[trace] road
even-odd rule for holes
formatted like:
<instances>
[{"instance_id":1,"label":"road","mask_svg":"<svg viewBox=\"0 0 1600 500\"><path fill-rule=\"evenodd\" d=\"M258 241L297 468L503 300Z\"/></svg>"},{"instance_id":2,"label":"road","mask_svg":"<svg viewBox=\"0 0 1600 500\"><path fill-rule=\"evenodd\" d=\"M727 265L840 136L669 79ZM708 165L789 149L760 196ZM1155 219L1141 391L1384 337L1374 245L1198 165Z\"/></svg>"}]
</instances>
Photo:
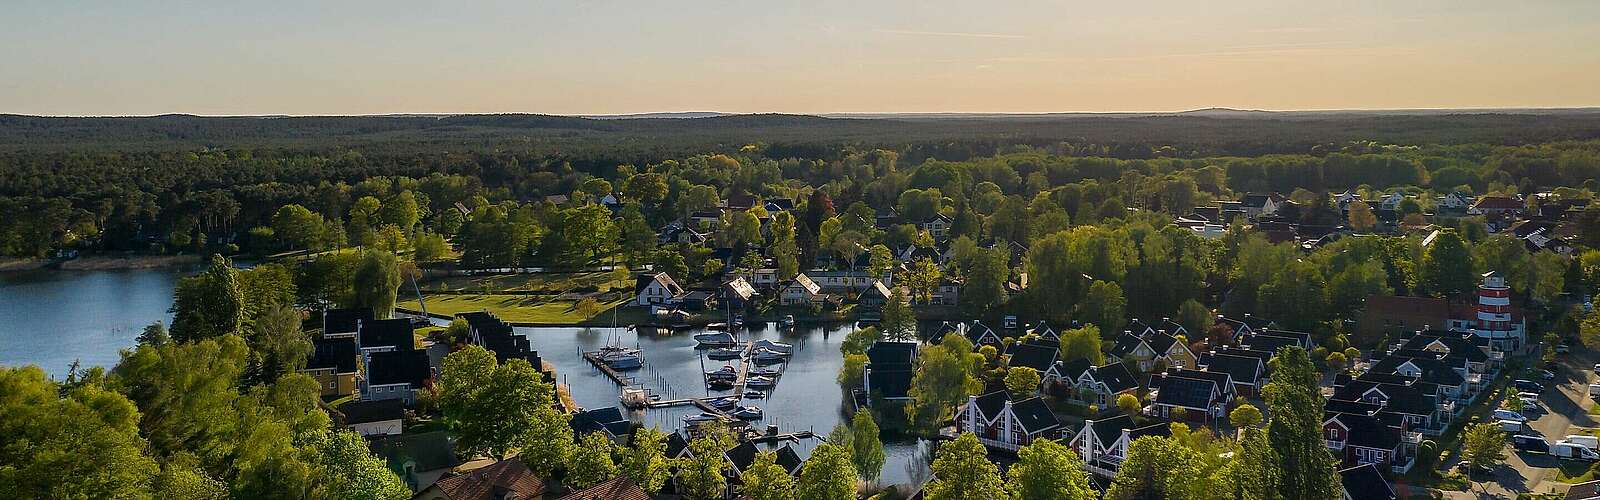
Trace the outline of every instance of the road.
<instances>
[{"instance_id":1,"label":"road","mask_svg":"<svg viewBox=\"0 0 1600 500\"><path fill-rule=\"evenodd\" d=\"M1592 370L1596 354L1585 349L1575 349L1569 354L1558 357L1554 388L1551 382L1543 382L1547 386L1539 401L1547 411L1529 422L1537 433L1552 443L1576 432L1576 428L1596 427L1596 419L1587 412L1596 404L1587 394L1587 385L1596 378ZM1518 453L1509 448L1506 463L1494 471L1493 482L1483 482L1473 488L1473 494L1464 494L1464 498L1482 497L1479 488L1488 493L1488 498L1516 498L1518 493L1540 493L1565 492L1567 485L1556 481L1558 461L1550 455ZM1475 479L1482 481L1488 478L1480 472Z\"/></svg>"}]
</instances>

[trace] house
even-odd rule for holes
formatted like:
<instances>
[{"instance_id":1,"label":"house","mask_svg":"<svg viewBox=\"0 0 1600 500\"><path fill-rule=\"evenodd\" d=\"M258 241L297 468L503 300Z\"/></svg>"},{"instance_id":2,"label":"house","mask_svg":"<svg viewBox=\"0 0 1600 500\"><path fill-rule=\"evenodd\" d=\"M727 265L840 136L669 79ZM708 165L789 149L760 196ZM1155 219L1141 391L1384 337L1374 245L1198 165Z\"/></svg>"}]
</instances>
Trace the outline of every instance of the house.
<instances>
[{"instance_id":1,"label":"house","mask_svg":"<svg viewBox=\"0 0 1600 500\"><path fill-rule=\"evenodd\" d=\"M1006 352L1006 364L1008 368L1025 367L1033 369L1041 375L1052 369L1057 360L1059 346L1036 342L1016 342Z\"/></svg>"},{"instance_id":2,"label":"house","mask_svg":"<svg viewBox=\"0 0 1600 500\"><path fill-rule=\"evenodd\" d=\"M1027 332L1042 340L1059 343L1060 339L1059 335L1046 321L1042 321Z\"/></svg>"},{"instance_id":3,"label":"house","mask_svg":"<svg viewBox=\"0 0 1600 500\"><path fill-rule=\"evenodd\" d=\"M1202 371L1228 374L1233 382L1235 394L1248 397L1256 395L1264 384L1264 377L1266 370L1266 363L1259 357L1238 355L1212 352L1201 355L1197 363Z\"/></svg>"},{"instance_id":4,"label":"house","mask_svg":"<svg viewBox=\"0 0 1600 500\"><path fill-rule=\"evenodd\" d=\"M752 271L752 276L750 281L751 285L762 290L769 290L777 288L779 283L779 279L778 270L774 268L761 268Z\"/></svg>"},{"instance_id":5,"label":"house","mask_svg":"<svg viewBox=\"0 0 1600 500\"><path fill-rule=\"evenodd\" d=\"M482 347L496 354L497 360L502 363L512 359L522 359L545 375L546 381L554 381L553 371L546 368L537 350L531 349L531 343L526 335L515 333L512 326L491 313L485 312L469 312L456 315L468 324L468 343Z\"/></svg>"},{"instance_id":6,"label":"house","mask_svg":"<svg viewBox=\"0 0 1600 500\"><path fill-rule=\"evenodd\" d=\"M1223 325L1232 330L1234 338L1259 330L1277 328L1277 324L1275 322L1246 313L1244 316L1237 318L1231 318L1221 315L1217 315L1217 324Z\"/></svg>"},{"instance_id":7,"label":"house","mask_svg":"<svg viewBox=\"0 0 1600 500\"><path fill-rule=\"evenodd\" d=\"M558 206L566 205L570 200L569 195L559 194L545 196L543 199L546 202Z\"/></svg>"},{"instance_id":8,"label":"house","mask_svg":"<svg viewBox=\"0 0 1600 500\"><path fill-rule=\"evenodd\" d=\"M685 292L683 288L667 273L661 272L647 275L641 275L636 278L635 292L637 297L635 303L640 306L648 306L676 304Z\"/></svg>"},{"instance_id":9,"label":"house","mask_svg":"<svg viewBox=\"0 0 1600 500\"><path fill-rule=\"evenodd\" d=\"M869 396L869 405L875 399L894 402L902 402L909 401L909 390L913 374L918 347L917 342L890 341L884 340L875 343L866 350L867 361L864 366L863 389Z\"/></svg>"},{"instance_id":10,"label":"house","mask_svg":"<svg viewBox=\"0 0 1600 500\"><path fill-rule=\"evenodd\" d=\"M857 302L861 307L873 309L880 308L892 297L892 292L880 281L875 281L872 286L861 292L857 298Z\"/></svg>"},{"instance_id":11,"label":"house","mask_svg":"<svg viewBox=\"0 0 1600 500\"><path fill-rule=\"evenodd\" d=\"M1432 328L1447 328L1450 314L1449 305L1445 299L1430 297L1418 297L1374 295L1367 298L1355 329L1356 336L1355 343L1366 344L1377 342L1382 337Z\"/></svg>"},{"instance_id":12,"label":"house","mask_svg":"<svg viewBox=\"0 0 1600 500\"><path fill-rule=\"evenodd\" d=\"M1476 202L1474 198L1470 195L1457 191L1452 192L1440 197L1436 201L1436 207L1449 210L1458 211L1463 211L1467 209Z\"/></svg>"},{"instance_id":13,"label":"house","mask_svg":"<svg viewBox=\"0 0 1600 500\"><path fill-rule=\"evenodd\" d=\"M1140 372L1148 372L1153 370L1159 362L1164 362L1166 367L1190 368L1195 366L1196 357L1183 342L1163 331L1147 330L1147 333L1141 336L1126 331L1117 338L1109 353L1119 359L1130 358L1137 362L1136 366Z\"/></svg>"},{"instance_id":14,"label":"house","mask_svg":"<svg viewBox=\"0 0 1600 500\"><path fill-rule=\"evenodd\" d=\"M1250 193L1240 200L1240 205L1247 217L1252 218L1275 214L1286 200L1282 195L1275 193Z\"/></svg>"},{"instance_id":15,"label":"house","mask_svg":"<svg viewBox=\"0 0 1600 500\"><path fill-rule=\"evenodd\" d=\"M440 430L428 432L393 435L376 435L368 437L369 447L374 455L384 459L388 468L405 482L413 492L427 488L446 475L460 463L455 454L453 446L454 440L449 431Z\"/></svg>"},{"instance_id":16,"label":"house","mask_svg":"<svg viewBox=\"0 0 1600 500\"><path fill-rule=\"evenodd\" d=\"M638 485L625 477L618 477L599 484L558 497L557 500L649 500L652 496Z\"/></svg>"},{"instance_id":17,"label":"house","mask_svg":"<svg viewBox=\"0 0 1600 500\"><path fill-rule=\"evenodd\" d=\"M359 308L349 308L329 309L323 312L323 338L356 338L360 322L374 320L374 314L371 308L357 307Z\"/></svg>"},{"instance_id":18,"label":"house","mask_svg":"<svg viewBox=\"0 0 1600 500\"><path fill-rule=\"evenodd\" d=\"M704 311L718 308L716 296L713 292L704 290L692 290L687 292L679 299L679 303L682 309L688 311Z\"/></svg>"},{"instance_id":19,"label":"house","mask_svg":"<svg viewBox=\"0 0 1600 500\"><path fill-rule=\"evenodd\" d=\"M1485 196L1480 198L1467 209L1467 215L1480 215L1500 217L1521 215L1525 208L1522 200L1505 196Z\"/></svg>"},{"instance_id":20,"label":"house","mask_svg":"<svg viewBox=\"0 0 1600 500\"><path fill-rule=\"evenodd\" d=\"M892 276L886 273L881 279L873 276L869 271L839 271L813 270L803 274L819 286L824 293L839 294L860 292L872 287L876 283L880 283L886 286L892 286Z\"/></svg>"},{"instance_id":21,"label":"house","mask_svg":"<svg viewBox=\"0 0 1600 500\"><path fill-rule=\"evenodd\" d=\"M1380 417L1348 413L1334 413L1323 422L1324 441L1333 455L1347 465L1371 465L1387 468L1398 474L1407 473L1415 462L1417 444L1422 440L1420 434L1413 432L1403 432L1384 423Z\"/></svg>"},{"instance_id":22,"label":"house","mask_svg":"<svg viewBox=\"0 0 1600 500\"><path fill-rule=\"evenodd\" d=\"M465 473L440 479L435 483L413 496L412 500L491 500L536 499L549 492L546 482L537 476L518 458L509 458Z\"/></svg>"},{"instance_id":23,"label":"house","mask_svg":"<svg viewBox=\"0 0 1600 500\"><path fill-rule=\"evenodd\" d=\"M1382 197L1373 204L1374 208L1383 210L1398 211L1401 204L1406 198L1405 194L1398 192L1392 192Z\"/></svg>"},{"instance_id":24,"label":"house","mask_svg":"<svg viewBox=\"0 0 1600 500\"><path fill-rule=\"evenodd\" d=\"M950 227L953 225L953 219L941 213L937 213L916 224L920 231L927 231L936 240L944 240Z\"/></svg>"},{"instance_id":25,"label":"house","mask_svg":"<svg viewBox=\"0 0 1600 500\"><path fill-rule=\"evenodd\" d=\"M359 377L359 368L361 356L355 336L351 335L332 338L324 337L313 338L313 351L304 368L299 371L308 375L317 381L321 395L325 398L337 398L355 395L360 388Z\"/></svg>"},{"instance_id":26,"label":"house","mask_svg":"<svg viewBox=\"0 0 1600 500\"><path fill-rule=\"evenodd\" d=\"M400 399L407 405L414 404L417 391L431 383L432 375L429 360L426 351L399 351L377 352L366 355L366 365L365 388L362 394L362 400L370 401L386 399Z\"/></svg>"},{"instance_id":27,"label":"house","mask_svg":"<svg viewBox=\"0 0 1600 500\"><path fill-rule=\"evenodd\" d=\"M743 310L752 303L757 294L753 285L743 277L736 277L731 280L723 283L719 289L721 302L728 308L732 310Z\"/></svg>"},{"instance_id":28,"label":"house","mask_svg":"<svg viewBox=\"0 0 1600 500\"><path fill-rule=\"evenodd\" d=\"M383 435L397 435L403 433L402 423L404 416L403 400L395 399L386 399L373 401L350 401L338 406L336 411L343 416L342 421L344 425L364 437Z\"/></svg>"},{"instance_id":29,"label":"house","mask_svg":"<svg viewBox=\"0 0 1600 500\"><path fill-rule=\"evenodd\" d=\"M1077 452L1084 462L1085 468L1094 474L1108 480L1115 477L1122 463L1127 457L1128 448L1131 442L1139 437L1150 436L1162 437L1170 435L1170 425L1166 422L1158 422L1144 426L1136 426L1131 415L1118 415L1104 419L1090 419L1085 421L1082 429L1069 441L1069 445Z\"/></svg>"},{"instance_id":30,"label":"house","mask_svg":"<svg viewBox=\"0 0 1600 500\"><path fill-rule=\"evenodd\" d=\"M1154 416L1172 419L1176 409L1182 409L1186 420L1207 422L1224 416L1235 394L1230 374L1184 369L1170 369L1165 372L1153 375L1149 383L1152 393L1152 405L1147 411Z\"/></svg>"},{"instance_id":31,"label":"house","mask_svg":"<svg viewBox=\"0 0 1600 500\"><path fill-rule=\"evenodd\" d=\"M1396 500L1398 497L1390 484L1376 465L1370 463L1338 470L1343 488L1342 500Z\"/></svg>"},{"instance_id":32,"label":"house","mask_svg":"<svg viewBox=\"0 0 1600 500\"><path fill-rule=\"evenodd\" d=\"M1505 353L1489 349L1487 339L1480 338L1469 332L1430 330L1414 332L1411 336L1405 338L1400 349L1410 351L1431 351L1445 354L1443 360L1455 365L1463 365L1467 367L1468 373L1484 375L1486 379L1493 379L1504 365Z\"/></svg>"},{"instance_id":33,"label":"house","mask_svg":"<svg viewBox=\"0 0 1600 500\"><path fill-rule=\"evenodd\" d=\"M1440 435L1456 416L1459 406L1453 401L1439 397L1437 386L1404 376L1373 374L1366 380L1354 380L1336 388L1325 409L1331 412L1372 414L1382 417L1389 425L1405 430L1415 430L1427 435Z\"/></svg>"},{"instance_id":34,"label":"house","mask_svg":"<svg viewBox=\"0 0 1600 500\"><path fill-rule=\"evenodd\" d=\"M1014 452L1038 439L1058 439L1064 428L1042 398L1035 397L1013 402L1008 391L1001 390L978 396L970 396L967 402L959 409L956 420L958 432L972 432L989 448Z\"/></svg>"},{"instance_id":35,"label":"house","mask_svg":"<svg viewBox=\"0 0 1600 500\"><path fill-rule=\"evenodd\" d=\"M780 291L780 304L786 306L810 305L821 302L824 298L821 294L821 287L808 277L805 273L801 273Z\"/></svg>"},{"instance_id":36,"label":"house","mask_svg":"<svg viewBox=\"0 0 1600 500\"><path fill-rule=\"evenodd\" d=\"M1277 353L1281 348L1293 346L1308 350L1312 350L1313 342L1309 334L1301 332L1291 332L1279 330L1260 330L1255 333L1247 334L1237 338L1239 345L1247 349Z\"/></svg>"},{"instance_id":37,"label":"house","mask_svg":"<svg viewBox=\"0 0 1600 500\"><path fill-rule=\"evenodd\" d=\"M362 354L402 350L407 351L414 350L416 341L413 335L413 329L409 319L400 319L374 320L359 322L357 337Z\"/></svg>"},{"instance_id":38,"label":"house","mask_svg":"<svg viewBox=\"0 0 1600 500\"><path fill-rule=\"evenodd\" d=\"M616 444L625 445L632 434L634 424L615 406L581 411L573 414L570 420L570 426L578 437L588 433L597 432L601 433Z\"/></svg>"},{"instance_id":39,"label":"house","mask_svg":"<svg viewBox=\"0 0 1600 500\"><path fill-rule=\"evenodd\" d=\"M927 301L922 303L928 305L933 305L954 306L959 305L959 300L962 282L948 277L943 277L940 281Z\"/></svg>"},{"instance_id":40,"label":"house","mask_svg":"<svg viewBox=\"0 0 1600 500\"><path fill-rule=\"evenodd\" d=\"M1094 406L1103 410L1114 406L1118 398L1123 394L1135 394L1140 387L1137 377L1120 361L1093 367L1088 360L1081 359L1058 364L1053 370L1059 371L1059 376L1046 383L1047 390L1051 390L1053 394L1061 395L1071 401Z\"/></svg>"},{"instance_id":41,"label":"house","mask_svg":"<svg viewBox=\"0 0 1600 500\"><path fill-rule=\"evenodd\" d=\"M698 245L702 245L708 242L711 238L711 234L693 227L687 227L681 224L675 223L666 227L659 231L657 241L662 244L675 243Z\"/></svg>"}]
</instances>

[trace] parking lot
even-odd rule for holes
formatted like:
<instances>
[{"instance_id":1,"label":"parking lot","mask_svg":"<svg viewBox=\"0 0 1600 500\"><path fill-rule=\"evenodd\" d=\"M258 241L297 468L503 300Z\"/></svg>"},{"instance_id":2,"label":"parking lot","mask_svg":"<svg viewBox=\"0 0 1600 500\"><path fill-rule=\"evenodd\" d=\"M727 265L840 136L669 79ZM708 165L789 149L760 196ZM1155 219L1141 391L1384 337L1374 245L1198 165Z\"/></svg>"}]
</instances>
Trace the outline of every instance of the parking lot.
<instances>
[{"instance_id":1,"label":"parking lot","mask_svg":"<svg viewBox=\"0 0 1600 500\"><path fill-rule=\"evenodd\" d=\"M1546 387L1538 402L1547 410L1540 413L1528 412L1529 424L1537 435L1553 443L1570 434L1578 434L1581 429L1596 426L1595 418L1587 412L1596 404L1588 395L1588 384L1596 379L1593 369L1595 354L1586 350L1574 349L1572 353L1558 357L1555 381L1542 382ZM1480 496L1484 491L1494 498L1515 498L1518 493L1558 493L1566 491L1567 485L1555 480L1563 462L1547 454L1518 452L1508 447L1506 464L1493 471L1493 482L1486 482L1487 477L1480 473L1474 478L1485 482L1467 496ZM1569 470L1582 470L1589 465L1579 462L1565 462Z\"/></svg>"}]
</instances>

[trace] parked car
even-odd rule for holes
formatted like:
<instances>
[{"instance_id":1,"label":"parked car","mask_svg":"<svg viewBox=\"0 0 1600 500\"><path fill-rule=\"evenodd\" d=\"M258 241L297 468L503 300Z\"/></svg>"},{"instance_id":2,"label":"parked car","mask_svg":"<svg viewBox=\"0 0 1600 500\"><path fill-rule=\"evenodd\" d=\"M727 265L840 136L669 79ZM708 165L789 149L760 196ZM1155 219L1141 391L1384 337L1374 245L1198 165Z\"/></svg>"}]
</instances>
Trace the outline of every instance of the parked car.
<instances>
[{"instance_id":1,"label":"parked car","mask_svg":"<svg viewBox=\"0 0 1600 500\"><path fill-rule=\"evenodd\" d=\"M1493 413L1493 418L1502 421L1515 421L1521 423L1528 421L1527 417L1518 412L1507 409L1496 409Z\"/></svg>"},{"instance_id":2,"label":"parked car","mask_svg":"<svg viewBox=\"0 0 1600 500\"><path fill-rule=\"evenodd\" d=\"M1564 441L1583 445L1592 449L1600 448L1600 437L1589 435L1569 435L1565 437Z\"/></svg>"},{"instance_id":3,"label":"parked car","mask_svg":"<svg viewBox=\"0 0 1600 500\"><path fill-rule=\"evenodd\" d=\"M1598 363L1594 365L1594 371L1596 374L1600 374L1600 363Z\"/></svg>"},{"instance_id":4,"label":"parked car","mask_svg":"<svg viewBox=\"0 0 1600 500\"><path fill-rule=\"evenodd\" d=\"M1550 443L1541 437L1526 435L1515 435L1510 438L1513 445L1516 450L1530 452L1549 453L1550 449Z\"/></svg>"},{"instance_id":5,"label":"parked car","mask_svg":"<svg viewBox=\"0 0 1600 500\"><path fill-rule=\"evenodd\" d=\"M1526 392L1541 393L1544 391L1544 387L1540 383L1525 379L1519 379L1514 381L1514 386L1519 392L1526 391Z\"/></svg>"},{"instance_id":6,"label":"parked car","mask_svg":"<svg viewBox=\"0 0 1600 500\"><path fill-rule=\"evenodd\" d=\"M1571 460L1588 461L1600 460L1600 454L1598 454L1591 448L1575 443L1564 441L1559 441L1550 447L1550 454L1559 458Z\"/></svg>"},{"instance_id":7,"label":"parked car","mask_svg":"<svg viewBox=\"0 0 1600 500\"><path fill-rule=\"evenodd\" d=\"M1556 352L1562 354L1570 352L1570 346L1564 343L1556 345Z\"/></svg>"},{"instance_id":8,"label":"parked car","mask_svg":"<svg viewBox=\"0 0 1600 500\"><path fill-rule=\"evenodd\" d=\"M1515 435L1532 432L1532 429L1525 422L1525 420L1519 420L1505 419L1497 421L1502 431Z\"/></svg>"},{"instance_id":9,"label":"parked car","mask_svg":"<svg viewBox=\"0 0 1600 500\"><path fill-rule=\"evenodd\" d=\"M1540 374L1543 380L1550 381L1554 380L1556 376L1555 373L1550 370L1542 370Z\"/></svg>"},{"instance_id":10,"label":"parked car","mask_svg":"<svg viewBox=\"0 0 1600 500\"><path fill-rule=\"evenodd\" d=\"M1600 398L1600 384L1588 384L1588 393L1591 398Z\"/></svg>"},{"instance_id":11,"label":"parked car","mask_svg":"<svg viewBox=\"0 0 1600 500\"><path fill-rule=\"evenodd\" d=\"M1544 407L1535 399L1521 399L1523 406L1521 413L1525 415L1532 413L1542 415L1548 413L1548 410Z\"/></svg>"}]
</instances>

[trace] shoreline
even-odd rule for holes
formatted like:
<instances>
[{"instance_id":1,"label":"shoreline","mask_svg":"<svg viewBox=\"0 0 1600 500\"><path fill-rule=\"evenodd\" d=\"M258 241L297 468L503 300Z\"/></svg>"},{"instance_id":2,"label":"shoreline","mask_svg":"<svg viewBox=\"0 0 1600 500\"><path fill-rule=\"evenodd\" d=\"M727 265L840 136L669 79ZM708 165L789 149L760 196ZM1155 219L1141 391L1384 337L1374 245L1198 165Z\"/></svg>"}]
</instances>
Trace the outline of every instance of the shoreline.
<instances>
[{"instance_id":1,"label":"shoreline","mask_svg":"<svg viewBox=\"0 0 1600 500\"><path fill-rule=\"evenodd\" d=\"M123 256L97 255L62 261L43 259L12 259L0 260L0 272L17 272L47 269L74 271L133 270L178 267L200 264L203 260L197 255L145 255Z\"/></svg>"}]
</instances>

